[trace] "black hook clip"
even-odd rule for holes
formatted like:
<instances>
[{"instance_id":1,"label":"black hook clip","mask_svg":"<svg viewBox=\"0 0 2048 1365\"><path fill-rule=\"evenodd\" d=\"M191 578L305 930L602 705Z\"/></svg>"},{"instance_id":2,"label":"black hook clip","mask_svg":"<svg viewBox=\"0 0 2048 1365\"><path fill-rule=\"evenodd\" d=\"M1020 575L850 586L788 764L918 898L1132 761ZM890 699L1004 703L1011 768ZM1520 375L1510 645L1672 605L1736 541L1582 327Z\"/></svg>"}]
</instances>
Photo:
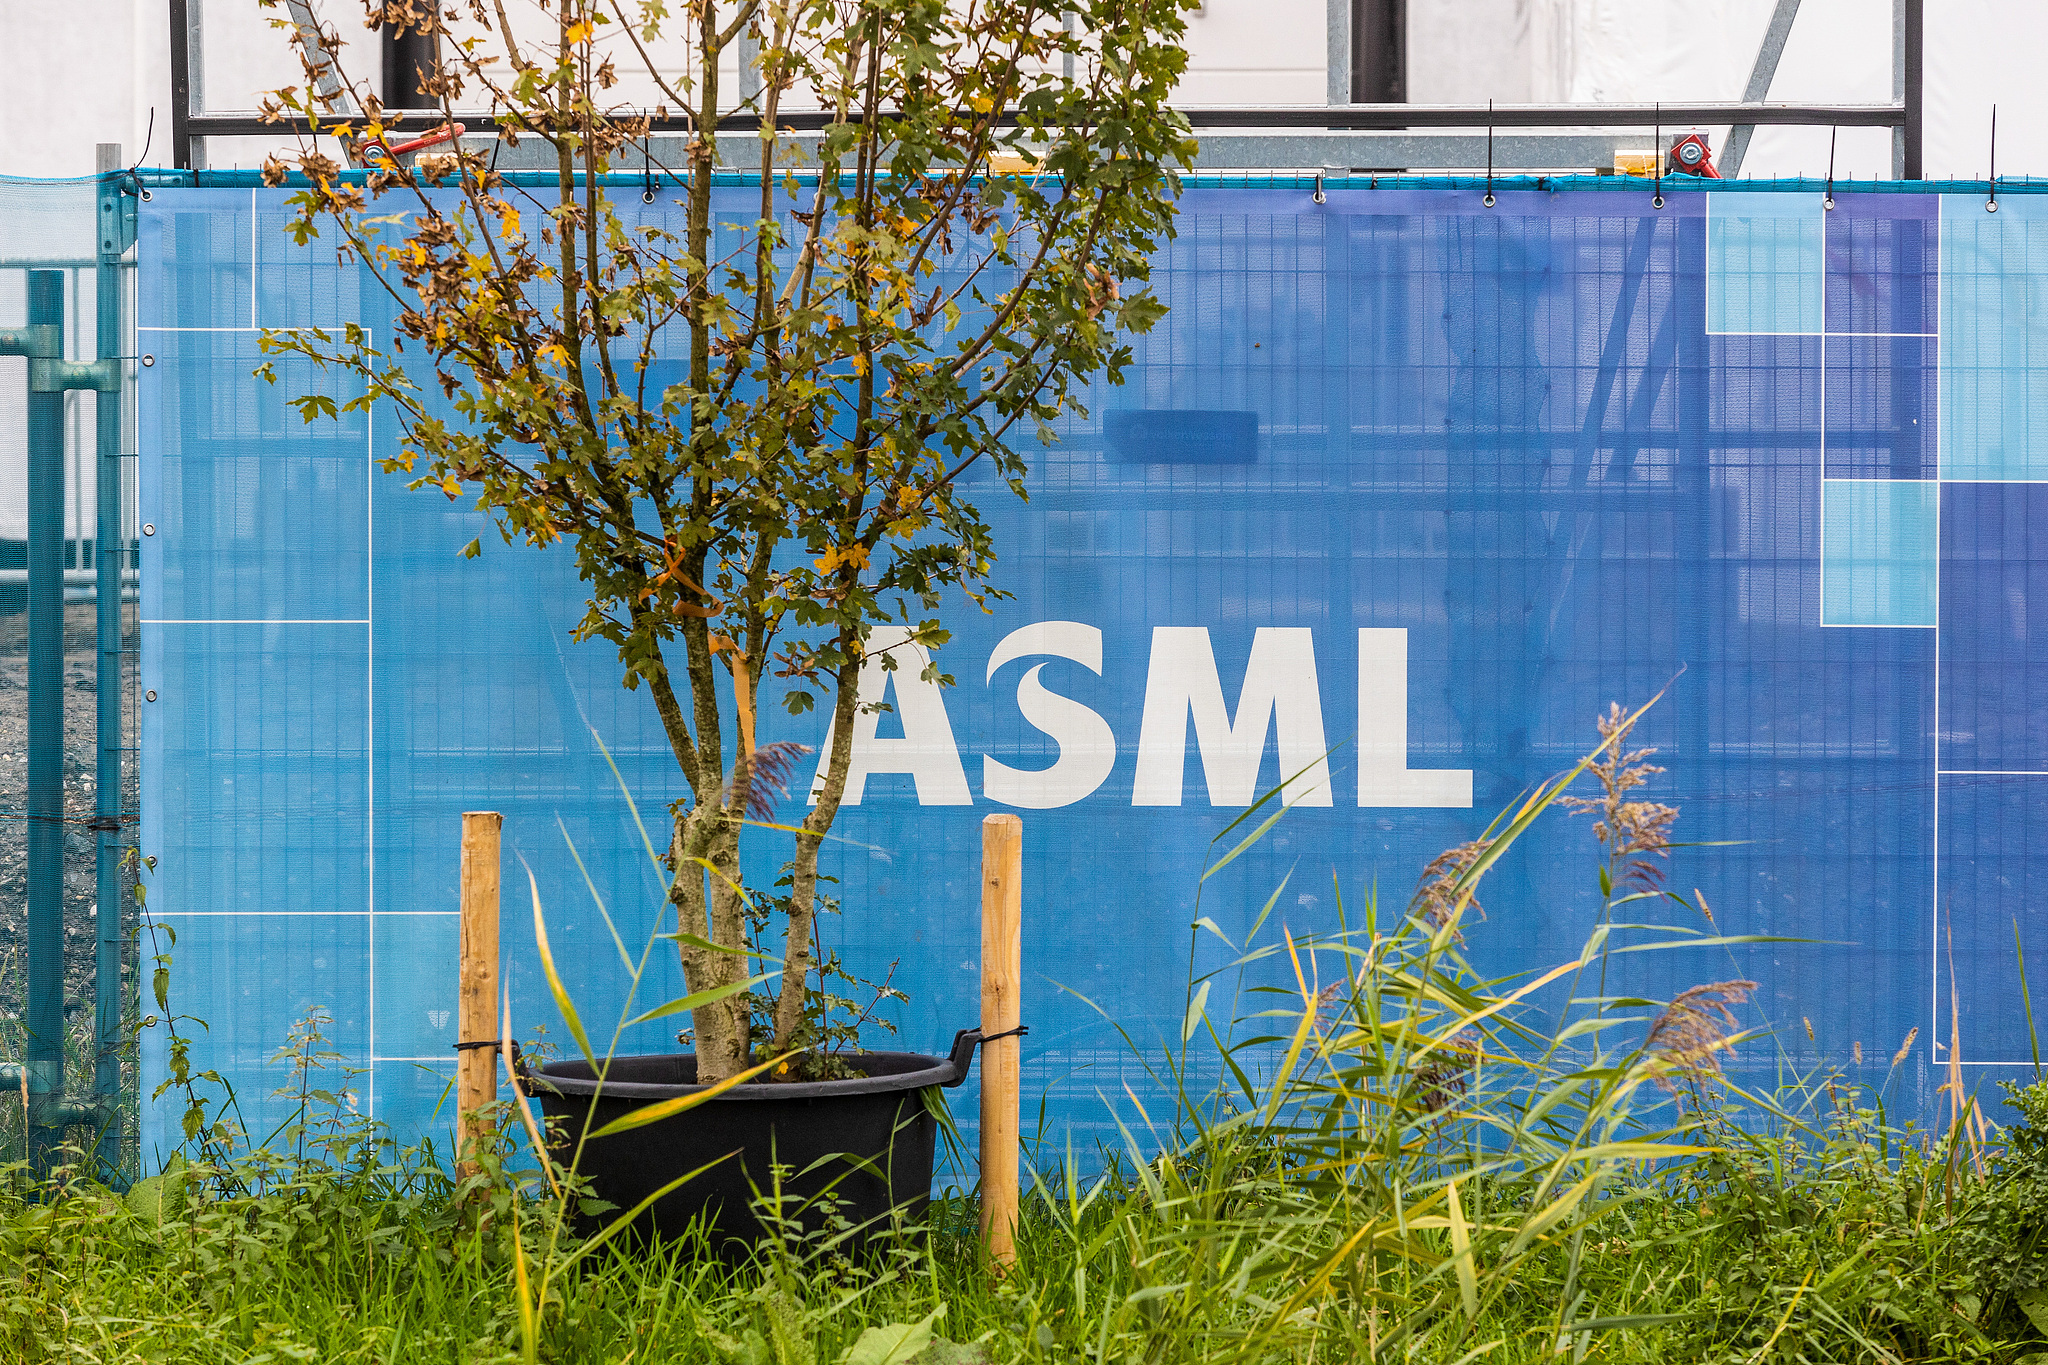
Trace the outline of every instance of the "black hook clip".
<instances>
[{"instance_id":1,"label":"black hook clip","mask_svg":"<svg viewBox=\"0 0 2048 1365\"><path fill-rule=\"evenodd\" d=\"M1996 105L1994 104L1991 111L1990 146L1990 166L1989 195L1985 206L1987 212L1995 213L1999 210L1996 195Z\"/></svg>"},{"instance_id":2,"label":"black hook clip","mask_svg":"<svg viewBox=\"0 0 2048 1365\"><path fill-rule=\"evenodd\" d=\"M1492 116L1493 108L1493 100L1488 100L1486 187L1482 203L1490 209L1496 205L1496 198L1493 192L1492 184L1494 176L1494 133Z\"/></svg>"},{"instance_id":3,"label":"black hook clip","mask_svg":"<svg viewBox=\"0 0 2048 1365\"><path fill-rule=\"evenodd\" d=\"M651 134L643 139L643 163L644 185L642 199L644 204L654 204L656 197L656 191L651 152Z\"/></svg>"},{"instance_id":4,"label":"black hook clip","mask_svg":"<svg viewBox=\"0 0 2048 1365\"><path fill-rule=\"evenodd\" d=\"M1660 210L1666 205L1661 192L1661 181L1663 161L1663 151L1661 139L1661 102L1655 102L1653 106L1653 144L1651 149L1653 176L1653 208Z\"/></svg>"}]
</instances>

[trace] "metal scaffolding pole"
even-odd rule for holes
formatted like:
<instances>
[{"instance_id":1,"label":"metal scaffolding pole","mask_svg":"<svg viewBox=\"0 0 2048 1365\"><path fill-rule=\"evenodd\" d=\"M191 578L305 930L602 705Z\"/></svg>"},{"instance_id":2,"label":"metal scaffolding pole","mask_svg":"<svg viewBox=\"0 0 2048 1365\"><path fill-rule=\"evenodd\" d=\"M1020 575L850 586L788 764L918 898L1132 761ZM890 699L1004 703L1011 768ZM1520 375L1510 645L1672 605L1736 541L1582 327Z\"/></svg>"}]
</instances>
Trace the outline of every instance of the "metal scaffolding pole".
<instances>
[{"instance_id":1,"label":"metal scaffolding pole","mask_svg":"<svg viewBox=\"0 0 2048 1365\"><path fill-rule=\"evenodd\" d=\"M101 176L98 249L90 259L62 264L96 267L97 360L64 359L65 269L38 268L27 271L27 326L0 329L0 354L27 357L28 540L26 569L28 646L27 965L25 1062L0 1064L0 1083L28 1091L28 1156L38 1170L52 1167L66 1127L91 1124L104 1144L118 1110L121 949L118 880L120 809L120 599L122 375L122 259L134 238L132 213L118 175ZM91 1103L73 1103L66 1097L64 866L64 609L68 583L88 575L66 570L64 392L78 388L98 391L98 535L100 788L93 828L101 832L98 894L103 908L98 948L97 1098ZM99 1153L111 1161L101 1177L118 1171L118 1133ZM101 166L118 165L118 147L101 147Z\"/></svg>"},{"instance_id":2,"label":"metal scaffolding pole","mask_svg":"<svg viewBox=\"0 0 2048 1365\"><path fill-rule=\"evenodd\" d=\"M27 402L28 524L27 552L28 678L28 932L27 993L28 1137L31 1162L40 1170L50 1165L62 1132L51 1123L52 1107L62 1103L64 1088L63 776L64 482L63 391L37 385L33 358ZM61 357L63 344L63 272L33 271L28 273L27 333L32 352Z\"/></svg>"},{"instance_id":3,"label":"metal scaffolding pole","mask_svg":"<svg viewBox=\"0 0 2048 1365\"><path fill-rule=\"evenodd\" d=\"M124 395L120 387L104 386L96 392L96 523L95 538L97 653L96 687L98 752L94 830L96 834L96 984L94 1094L102 1116L97 1152L103 1176L120 1170L120 1128L116 1119L121 1088L122 959L124 943L120 883L122 808L122 557L126 546L122 501L122 447ZM98 185L98 265L96 275L96 354L102 366L117 371L122 362L124 278L121 263L132 234L126 228L128 203L120 187L121 149L117 143L96 146Z\"/></svg>"}]
</instances>

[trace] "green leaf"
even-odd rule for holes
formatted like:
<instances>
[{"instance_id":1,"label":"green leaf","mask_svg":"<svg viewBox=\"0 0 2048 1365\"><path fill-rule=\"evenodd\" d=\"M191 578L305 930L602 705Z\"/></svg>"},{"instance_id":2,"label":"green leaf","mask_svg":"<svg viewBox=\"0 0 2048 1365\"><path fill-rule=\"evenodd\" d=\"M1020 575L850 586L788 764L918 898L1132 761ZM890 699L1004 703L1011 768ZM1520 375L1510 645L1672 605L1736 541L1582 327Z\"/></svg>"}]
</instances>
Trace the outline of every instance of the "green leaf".
<instances>
[{"instance_id":1,"label":"green leaf","mask_svg":"<svg viewBox=\"0 0 2048 1365\"><path fill-rule=\"evenodd\" d=\"M1183 1033L1183 1043L1191 1040L1204 1017L1206 1004L1212 982L1205 979L1200 985L1190 1003L1184 1020Z\"/></svg>"},{"instance_id":2,"label":"green leaf","mask_svg":"<svg viewBox=\"0 0 2048 1365\"><path fill-rule=\"evenodd\" d=\"M731 956L752 957L763 960L772 960L769 954L753 949L720 945L700 935L683 932L661 934L656 937L703 950Z\"/></svg>"},{"instance_id":3,"label":"green leaf","mask_svg":"<svg viewBox=\"0 0 2048 1365\"><path fill-rule=\"evenodd\" d=\"M180 1216L183 1211L188 1180L187 1161L182 1153L175 1153L162 1172L132 1184L124 1197L125 1206L154 1231Z\"/></svg>"},{"instance_id":4,"label":"green leaf","mask_svg":"<svg viewBox=\"0 0 2048 1365\"><path fill-rule=\"evenodd\" d=\"M481 552L481 543L480 538L476 538L467 544L460 553L460 557L467 559L473 559L479 557Z\"/></svg>"},{"instance_id":5,"label":"green leaf","mask_svg":"<svg viewBox=\"0 0 2048 1365\"><path fill-rule=\"evenodd\" d=\"M746 991L782 974L778 971L762 973L742 981L694 993L666 1002L627 1021L622 1027L627 1028L659 1018L693 1010Z\"/></svg>"},{"instance_id":6,"label":"green leaf","mask_svg":"<svg viewBox=\"0 0 2048 1365\"><path fill-rule=\"evenodd\" d=\"M1476 1321L1478 1310L1477 1278L1472 1247L1457 1184L1453 1181L1446 1185L1449 1230L1454 1260L1454 1268L1463 1309L1468 1321Z\"/></svg>"},{"instance_id":7,"label":"green leaf","mask_svg":"<svg viewBox=\"0 0 2048 1365\"><path fill-rule=\"evenodd\" d=\"M1200 880L1205 882L1258 841L1289 811L1289 807L1283 805L1278 808L1224 856L1205 871ZM1267 796L1276 795L1282 788L1275 787Z\"/></svg>"},{"instance_id":8,"label":"green leaf","mask_svg":"<svg viewBox=\"0 0 2048 1365\"><path fill-rule=\"evenodd\" d=\"M1563 1323L1560 1334L1627 1329L1689 1321L1693 1315L1685 1314L1635 1314L1591 1319Z\"/></svg>"},{"instance_id":9,"label":"green leaf","mask_svg":"<svg viewBox=\"0 0 2048 1365\"><path fill-rule=\"evenodd\" d=\"M930 1325L946 1311L942 1305L922 1321L913 1324L893 1323L867 1328L841 1358L841 1365L907 1365L930 1345L933 1339Z\"/></svg>"}]
</instances>

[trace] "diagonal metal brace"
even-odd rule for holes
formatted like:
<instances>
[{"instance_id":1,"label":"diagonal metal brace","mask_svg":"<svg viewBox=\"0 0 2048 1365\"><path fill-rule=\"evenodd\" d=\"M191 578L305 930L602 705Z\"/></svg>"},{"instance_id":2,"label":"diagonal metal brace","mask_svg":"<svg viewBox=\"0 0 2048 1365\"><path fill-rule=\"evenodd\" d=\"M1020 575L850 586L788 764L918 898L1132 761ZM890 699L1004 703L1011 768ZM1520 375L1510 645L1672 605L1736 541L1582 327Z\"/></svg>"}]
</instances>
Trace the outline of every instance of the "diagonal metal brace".
<instances>
[{"instance_id":1,"label":"diagonal metal brace","mask_svg":"<svg viewBox=\"0 0 2048 1365\"><path fill-rule=\"evenodd\" d=\"M1767 98L1800 5L1800 0L1777 0L1760 45L1744 95L1745 103L1760 103ZM1731 127L1729 144L1720 159L1718 168L1726 179L1738 179L1756 124L1736 124Z\"/></svg>"}]
</instances>

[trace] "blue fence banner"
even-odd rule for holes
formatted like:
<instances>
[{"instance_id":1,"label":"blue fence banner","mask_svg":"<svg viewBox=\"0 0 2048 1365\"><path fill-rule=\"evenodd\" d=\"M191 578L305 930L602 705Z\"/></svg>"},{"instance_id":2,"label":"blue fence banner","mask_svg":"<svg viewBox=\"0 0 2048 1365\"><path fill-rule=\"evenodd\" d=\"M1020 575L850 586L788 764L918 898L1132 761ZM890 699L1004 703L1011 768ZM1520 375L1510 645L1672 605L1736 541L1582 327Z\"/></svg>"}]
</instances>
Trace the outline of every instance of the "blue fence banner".
<instances>
[{"instance_id":1,"label":"blue fence banner","mask_svg":"<svg viewBox=\"0 0 2048 1365\"><path fill-rule=\"evenodd\" d=\"M1680 807L1669 886L1712 911L1652 915L1696 930L1800 941L1617 957L1607 992L1665 998L1695 983L1745 976L1761 984L1738 1074L1829 1062L1876 1086L1911 1029L1920 1039L1890 1084L1894 1114L1930 1113L1955 1047L1974 1087L2031 1061L2018 952L2048 956L2048 341L2048 199L1869 192L1679 190L1651 190L1422 188L1192 187L1151 281L1172 311L1136 348L1127 384L1095 387L1050 444L1027 443L1028 501L987 477L972 486L997 530L999 603L947 607L942 687L907 666L865 673L852 776L826 862L844 910L822 932L862 974L906 990L898 1046L935 1051L978 1017L978 823L992 811L1024 814L1026 1107L1042 1096L1053 1143L1115 1141L1111 1107L1153 1093L1145 1052L1180 1031L1189 973L1228 951L1190 923L1204 915L1235 941L1282 884L1273 920L1299 937L1400 914L1424 865L1595 744L1595 715L1665 694L1637 731L1663 768L1642 795ZM388 323L387 306L328 241L290 242L284 190L162 188L141 210L141 416L143 552L143 833L155 923L175 928L173 1002L208 1021L194 1059L232 1079L252 1133L290 1112L274 1054L296 1020L321 1010L359 1106L406 1137L448 1128L455 1028L459 812L506 813L505 959L514 1033L567 1042L538 971L523 865L532 871L555 951L587 1021L624 1010L627 974L591 887L630 948L661 927L661 886L610 762L655 830L685 791L645 692L624 692L610 647L569 639L585 597L566 554L503 546L472 508L374 469L398 439L384 412L304 424L287 398L350 392L340 376L282 360L274 386L252 378L263 327ZM1467 951L1486 972L1536 971L1574 956L1600 914L1592 820L1554 813L1489 873ZM1212 838L1280 782L1294 808L1258 846L1203 885ZM750 832L746 876L765 889L789 854L783 834ZM821 745L824 720L768 708L761 738ZM674 956L655 952L640 1007L682 991ZM629 1030L622 1051L673 1050L671 1018ZM145 1153L177 1145L168 1110L148 1109ZM162 1029L147 1032L145 1092L163 1075Z\"/></svg>"}]
</instances>

